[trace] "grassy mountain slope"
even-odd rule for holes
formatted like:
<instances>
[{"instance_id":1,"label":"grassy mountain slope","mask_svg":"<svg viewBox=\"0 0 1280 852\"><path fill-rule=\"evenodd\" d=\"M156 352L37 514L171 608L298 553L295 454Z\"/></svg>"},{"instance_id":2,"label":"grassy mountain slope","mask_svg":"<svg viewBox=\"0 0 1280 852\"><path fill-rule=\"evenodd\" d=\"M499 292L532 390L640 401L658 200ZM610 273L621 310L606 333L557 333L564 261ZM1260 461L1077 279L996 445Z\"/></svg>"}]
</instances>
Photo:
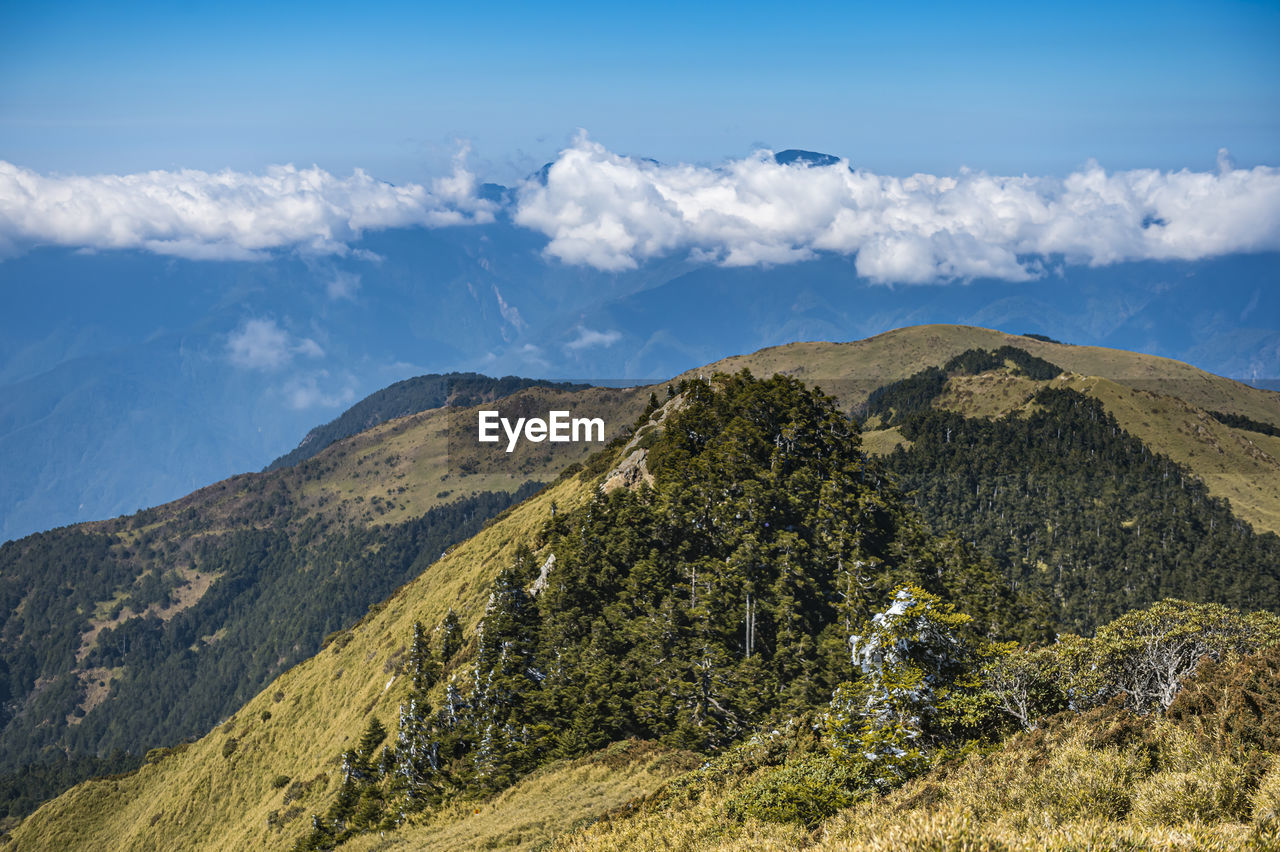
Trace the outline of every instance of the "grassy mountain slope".
<instances>
[{"instance_id":1,"label":"grassy mountain slope","mask_svg":"<svg viewBox=\"0 0 1280 852\"><path fill-rule=\"evenodd\" d=\"M283 670L314 653L325 634L347 626L399 585L417 575L443 550L478 530L482 522L530 490L528 483L549 481L600 445L524 443L508 456L499 446L484 454L459 436L476 428L476 408L448 408L400 418L333 445L314 458L276 472L237 476L166 505L123 518L59 529L6 544L0 551L0 584L5 614L0 624L0 682L5 700L0 747L0 774L81 755L144 751L203 733ZM528 388L501 402L503 412L530 414L562 409L602 416L611 435L635 419L649 392L603 389L577 390ZM19 814L30 800L65 788L66 772L34 786L18 778L5 788Z\"/></svg>"},{"instance_id":2,"label":"grassy mountain slope","mask_svg":"<svg viewBox=\"0 0 1280 852\"><path fill-rule=\"evenodd\" d=\"M385 422L427 410L448 406L467 407L509 396L517 391L530 386L542 386L562 390L580 390L586 387L510 376L498 379L474 373L450 373L419 376L395 383L374 393L352 406L331 422L312 428L295 449L272 462L265 470L270 471L294 465L313 457L332 444Z\"/></svg>"},{"instance_id":3,"label":"grassy mountain slope","mask_svg":"<svg viewBox=\"0 0 1280 852\"><path fill-rule=\"evenodd\" d=\"M1038 388L1046 386L1071 388L1099 400L1130 434L1194 472L1214 495L1229 500L1235 513L1258 529L1280 532L1280 438L1256 430L1225 425L1204 407L1193 405L1176 396L1128 386L1105 377L1068 374L1046 383L1008 374L987 373L974 376L952 376L935 407L971 417L997 417L1025 409ZM869 452L887 453L902 442L898 428L868 433ZM1241 403L1256 402L1249 393Z\"/></svg>"},{"instance_id":4,"label":"grassy mountain slope","mask_svg":"<svg viewBox=\"0 0 1280 852\"><path fill-rule=\"evenodd\" d=\"M373 714L393 729L398 706L409 694L407 678L392 675L405 653L414 622L437 625L451 607L460 615L465 635L471 635L479 621L494 572L513 560L517 545L528 540L550 514L552 502L568 510L587 496L572 476L525 501L500 520L449 552L322 652L285 673L210 734L125 778L86 782L41 808L13 832L13 842L21 849L88 848L114 849L183 848L281 848L301 833L311 812L321 810L336 788L340 767L335 756L348 747ZM294 781L307 788L286 804ZM283 774L292 780L278 789L271 782ZM273 811L285 819L272 826L268 818ZM234 750L224 757L228 741L235 740ZM293 803L301 809L289 815Z\"/></svg>"},{"instance_id":5,"label":"grassy mountain slope","mask_svg":"<svg viewBox=\"0 0 1280 852\"><path fill-rule=\"evenodd\" d=\"M975 327L948 325L927 325L899 329L862 340L845 343L814 342L786 344L747 355L733 356L693 372L735 371L744 367L761 376L777 372L798 377L807 383L818 384L850 406L862 402L871 391L973 348L996 349L1005 345L1018 347L1076 374L1108 378L1127 387L1167 393L1204 409L1236 413L1280 426L1280 394L1212 375L1180 361L1121 350L1057 343Z\"/></svg>"},{"instance_id":6,"label":"grassy mountain slope","mask_svg":"<svg viewBox=\"0 0 1280 852\"><path fill-rule=\"evenodd\" d=\"M454 852L461 849L543 849L561 835L623 807L638 796L649 795L674 778L694 768L702 761L698 755L641 742L621 741L581 759L557 762L528 776L489 801L454 805L426 822L407 826L389 837L370 834L353 839L343 848L352 852L401 849L422 852Z\"/></svg>"},{"instance_id":7,"label":"grassy mountain slope","mask_svg":"<svg viewBox=\"0 0 1280 852\"><path fill-rule=\"evenodd\" d=\"M582 480L572 475L518 506L500 520L433 563L354 628L339 635L318 655L286 672L206 738L148 764L133 776L84 784L42 808L12 834L19 848L199 848L208 837L234 848L281 848L301 834L310 813L324 810L341 776L337 754L349 747L371 715L394 731L396 709L409 693L405 677L394 677L415 621L436 625L450 606L462 616L467 636L479 619L495 573L512 563L517 545L530 541L555 506L565 513L586 499ZM474 428L474 413L436 411L391 421L340 443L277 479L237 478L173 505L214 521L209 535L222 534L244 519L243 507L285 500L313 522L345 529L395 523L472 492L515 489L525 477L545 479L591 450L574 447L577 457L549 452L551 445L523 446L511 465L471 453L449 452L449 429ZM930 327L897 332L855 344L798 344L723 362L735 368L750 360L758 376L776 368L820 385L850 408L877 386L975 346L1016 345L1070 369L1061 353L1079 349L974 329ZM1100 350L1079 355L1076 366L1111 370L1115 380L1065 378L1099 398L1110 393L1117 416L1151 424L1152 446L1181 434L1171 413L1158 420L1152 412L1177 412L1166 397L1135 386L1127 375L1146 365L1148 382L1177 377L1199 403L1188 408L1192 417L1207 409L1237 413L1266 423L1280 423L1273 396L1158 359ZM461 810L431 826L411 825L397 836L428 847L441 837L497 838L460 827L475 815ZM1015 385L992 391L980 385L953 388L953 405L963 408L966 391L975 413L998 414L1024 392ZM610 427L633 422L650 391L595 391L597 404L619 413L605 418ZM542 411L567 399L544 389L522 390L519 404ZM164 529L164 522L143 517L147 523L111 532L135 546L148 531ZM1222 445L1238 430L1208 423L1204 429ZM639 793L662 773L643 771L634 776ZM1196 460L1201 439L1190 436L1185 455ZM627 780L600 801L622 801ZM895 347L904 354L905 366L894 366ZM561 770L546 767L547 779Z\"/></svg>"},{"instance_id":8,"label":"grassy mountain slope","mask_svg":"<svg viewBox=\"0 0 1280 852\"><path fill-rule=\"evenodd\" d=\"M394 730L397 709L409 698L412 678L401 675L414 623L436 624L453 608L469 636L487 601L493 614L493 574L537 565L517 549L541 541L561 559L539 605L547 609L545 662L531 663L549 673L543 700L554 703L553 684L569 699L592 661L623 653L660 654L662 645L639 640L618 643L630 609L660 595L672 619L669 629L671 685L690 674L689 694L651 694L656 706L628 721L631 712L604 694L597 699L622 714L611 726L634 726L672 741L714 746L739 736L781 699L796 707L824 697L848 661L840 650L853 617L897 579L916 578L992 611L992 631L1015 610L991 609L999 595L983 565L970 565L961 547L927 540L915 519L901 513L900 497L863 474L856 435L837 412L792 381L756 382L735 376L721 396L705 388L668 403L674 426L636 437L651 449L659 491L620 489L598 500L593 496L607 466L595 463L532 497L434 563L355 627L334 637L325 651L287 672L206 738L155 758L134 775L83 784L33 814L12 836L18 847L179 848L274 848L289 845L308 829L304 814L326 811L338 793L342 750L351 749L372 716ZM741 634L732 611L710 605L708 596L725 595L745 570L759 586L753 608L760 620L757 652L734 650ZM631 547L650 552L645 530L664 527L680 544L670 587L658 563L632 573ZM455 669L470 658L509 660L506 650L493 657L500 627L490 623L473 645L448 661ZM653 689L640 658L640 669L595 681L594 689ZM531 719L546 740L575 757L591 746ZM738 511L756 514L758 530L746 532L724 522ZM854 557L875 560L875 577L854 578ZM777 693L751 688L752 671L779 682ZM746 489L729 503L714 495L737 481ZM610 464L632 455L632 447L613 448L600 458ZM824 569L838 555L847 560L851 573L834 575ZM777 565L759 564L758 546L778 555ZM485 693L476 692L467 712L484 712ZM691 601L678 578L694 568ZM777 429L786 439L780 447L762 439ZM582 632L586 618L615 624ZM735 683L730 694L713 685L723 677ZM844 590L844 604L834 602L836 585ZM517 701L513 712L532 712ZM600 583L600 594L582 592Z\"/></svg>"},{"instance_id":9,"label":"grassy mountain slope","mask_svg":"<svg viewBox=\"0 0 1280 852\"><path fill-rule=\"evenodd\" d=\"M316 458L279 472L291 485L308 514L333 522L396 523L458 498L491 491L512 492L528 479L551 481L567 466L586 460L601 444L520 442L512 454L505 454L505 441L481 452L472 439L477 426L477 410L488 405L462 408L437 408L383 423L337 444ZM543 416L550 410L566 410L604 418L608 441L632 424L652 392L648 388L590 388L574 391L535 387L516 392L496 403L506 417Z\"/></svg>"}]
</instances>

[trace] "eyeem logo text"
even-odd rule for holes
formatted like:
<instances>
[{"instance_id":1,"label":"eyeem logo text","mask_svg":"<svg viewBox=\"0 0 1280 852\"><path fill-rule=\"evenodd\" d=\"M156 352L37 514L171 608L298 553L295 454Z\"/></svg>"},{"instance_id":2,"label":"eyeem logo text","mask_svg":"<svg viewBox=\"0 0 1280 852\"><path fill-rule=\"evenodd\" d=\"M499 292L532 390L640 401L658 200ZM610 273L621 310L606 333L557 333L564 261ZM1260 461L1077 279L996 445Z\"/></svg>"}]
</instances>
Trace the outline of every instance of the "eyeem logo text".
<instances>
[{"instance_id":1,"label":"eyeem logo text","mask_svg":"<svg viewBox=\"0 0 1280 852\"><path fill-rule=\"evenodd\" d=\"M602 418L572 418L569 411L551 411L546 419L535 417L515 419L514 424L495 410L480 410L478 417L478 438L479 442L496 443L501 440L500 431L505 434L507 441L506 453L512 452L521 437L531 442L539 443L545 440L552 442L577 442L584 441L605 442L605 425Z\"/></svg>"}]
</instances>

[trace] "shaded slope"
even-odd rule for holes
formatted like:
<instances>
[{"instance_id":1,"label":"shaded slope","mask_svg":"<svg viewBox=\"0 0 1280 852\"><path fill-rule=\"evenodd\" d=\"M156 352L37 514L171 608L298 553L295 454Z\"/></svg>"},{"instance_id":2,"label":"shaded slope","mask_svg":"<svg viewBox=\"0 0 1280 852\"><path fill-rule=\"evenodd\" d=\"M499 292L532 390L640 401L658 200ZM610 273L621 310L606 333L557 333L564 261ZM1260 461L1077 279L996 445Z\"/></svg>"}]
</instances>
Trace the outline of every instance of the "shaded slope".
<instances>
[{"instance_id":1,"label":"shaded slope","mask_svg":"<svg viewBox=\"0 0 1280 852\"><path fill-rule=\"evenodd\" d=\"M1166 597L1224 603L1235 608L1280 610L1280 538L1274 533L1256 534L1186 470L1123 431L1100 402L1068 388L1044 387L1032 398L1026 411L999 419L966 418L952 412L927 410L908 417L899 429L912 447L894 452L884 459L936 530L952 532L994 554L1014 586L1040 590L1054 602L1058 628L1085 633L1127 611Z\"/></svg>"}]
</instances>

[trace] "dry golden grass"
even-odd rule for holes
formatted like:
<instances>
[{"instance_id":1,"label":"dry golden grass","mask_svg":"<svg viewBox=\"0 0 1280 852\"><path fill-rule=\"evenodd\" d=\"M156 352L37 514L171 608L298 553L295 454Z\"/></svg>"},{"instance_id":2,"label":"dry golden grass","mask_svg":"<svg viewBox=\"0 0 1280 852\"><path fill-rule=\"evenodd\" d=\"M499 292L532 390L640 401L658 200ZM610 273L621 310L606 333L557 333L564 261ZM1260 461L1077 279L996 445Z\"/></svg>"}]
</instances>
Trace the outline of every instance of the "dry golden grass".
<instances>
[{"instance_id":1,"label":"dry golden grass","mask_svg":"<svg viewBox=\"0 0 1280 852\"><path fill-rule=\"evenodd\" d=\"M1015 345L1072 373L1063 383L1098 398L1129 432L1199 475L1213 495L1230 500L1236 513L1260 531L1280 531L1280 439L1220 425L1205 412L1222 410L1280 426L1280 394L1209 374L1179 361L1118 350L1050 343L981 328L947 325L931 325L900 329L859 341L844 343L795 343L728 358L692 373L749 369L757 375L789 374L835 395L848 410L860 405L874 388L910 375L927 366L938 366L967 349ZM990 374L952 379L940 405L970 416L999 416L1024 404L1032 388L1028 380ZM867 452L880 453L893 450L895 436L868 434Z\"/></svg>"},{"instance_id":2,"label":"dry golden grass","mask_svg":"<svg viewBox=\"0 0 1280 852\"><path fill-rule=\"evenodd\" d=\"M995 418L1017 409L1022 408L1044 384L1039 382L1007 373L984 373L976 376L953 376L947 382L944 392L935 403L934 407L959 412L968 417L980 417Z\"/></svg>"},{"instance_id":3,"label":"dry golden grass","mask_svg":"<svg viewBox=\"0 0 1280 852\"><path fill-rule=\"evenodd\" d=\"M530 387L496 403L467 408L434 409L384 423L338 443L296 468L291 477L305 507L313 513L341 522L400 523L454 499L488 491L514 491L527 480L551 481L568 465L586 460L601 444L520 442L513 453L505 453L505 444L480 446L473 440L480 408L499 408L505 416L545 416L549 410L569 410L576 416L603 417L609 441L635 422L649 397L650 388L595 388L572 392Z\"/></svg>"},{"instance_id":4,"label":"dry golden grass","mask_svg":"<svg viewBox=\"0 0 1280 852\"><path fill-rule=\"evenodd\" d=\"M903 437L897 426L887 429L872 430L864 433L862 437L862 445L864 452L873 455L886 455L894 451L897 447L901 446L905 449L910 449L913 443Z\"/></svg>"},{"instance_id":5,"label":"dry golden grass","mask_svg":"<svg viewBox=\"0 0 1280 852\"><path fill-rule=\"evenodd\" d=\"M547 844L570 829L615 810L639 796L648 795L676 775L693 767L699 761L695 756L646 743L623 742L582 759L548 765L485 803L460 803L408 825L388 836L369 835L357 838L341 848L355 852L390 849L435 850L442 852L469 849L533 849Z\"/></svg>"},{"instance_id":6,"label":"dry golden grass","mask_svg":"<svg viewBox=\"0 0 1280 852\"><path fill-rule=\"evenodd\" d=\"M1254 388L1230 379L1214 376L1185 363L1149 355L1097 347L1056 344L982 328L953 325L926 325L899 329L862 340L845 343L814 342L789 344L725 359L690 373L733 372L745 367L761 377L780 372L820 386L850 407L859 403L876 387L908 376L927 366L939 366L959 353L976 347L992 349L1011 344L1076 374L1106 378L1124 386L1176 396L1199 408L1236 413L1280 426L1280 394Z\"/></svg>"}]
</instances>

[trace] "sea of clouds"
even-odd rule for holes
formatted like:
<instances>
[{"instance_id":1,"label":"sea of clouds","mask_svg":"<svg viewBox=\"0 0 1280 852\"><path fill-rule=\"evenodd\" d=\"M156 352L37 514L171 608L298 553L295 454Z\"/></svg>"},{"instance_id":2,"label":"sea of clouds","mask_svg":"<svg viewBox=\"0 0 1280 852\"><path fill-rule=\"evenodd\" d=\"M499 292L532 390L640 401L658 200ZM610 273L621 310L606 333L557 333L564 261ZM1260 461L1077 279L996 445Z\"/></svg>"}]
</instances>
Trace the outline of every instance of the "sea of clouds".
<instances>
[{"instance_id":1,"label":"sea of clouds","mask_svg":"<svg viewBox=\"0 0 1280 852\"><path fill-rule=\"evenodd\" d=\"M998 176L970 170L947 176L920 174L903 177L874 174L844 160L829 165L779 164L768 150L715 167L662 163L616 154L581 133L545 171L516 187L509 202L512 221L546 236L545 256L556 261L611 271L633 268L649 259L675 254L726 266L793 263L827 252L853 256L860 276L880 283L924 283L985 277L1016 281L1039 277L1050 263L1102 265L1139 260L1192 260L1233 253L1280 250L1280 167L1238 168L1222 150L1214 172L1139 170L1109 172L1094 162L1064 177ZM343 179L318 168L272 167L261 175L236 172L156 171L133 175L92 177L43 175L0 161L0 247L16 252L40 243L100 249L134 248L197 259L253 259L277 250L344 254L364 231L386 228L464 226L492 222L499 206L482 198L461 153L451 175L423 184L391 185L358 171Z\"/></svg>"}]
</instances>

